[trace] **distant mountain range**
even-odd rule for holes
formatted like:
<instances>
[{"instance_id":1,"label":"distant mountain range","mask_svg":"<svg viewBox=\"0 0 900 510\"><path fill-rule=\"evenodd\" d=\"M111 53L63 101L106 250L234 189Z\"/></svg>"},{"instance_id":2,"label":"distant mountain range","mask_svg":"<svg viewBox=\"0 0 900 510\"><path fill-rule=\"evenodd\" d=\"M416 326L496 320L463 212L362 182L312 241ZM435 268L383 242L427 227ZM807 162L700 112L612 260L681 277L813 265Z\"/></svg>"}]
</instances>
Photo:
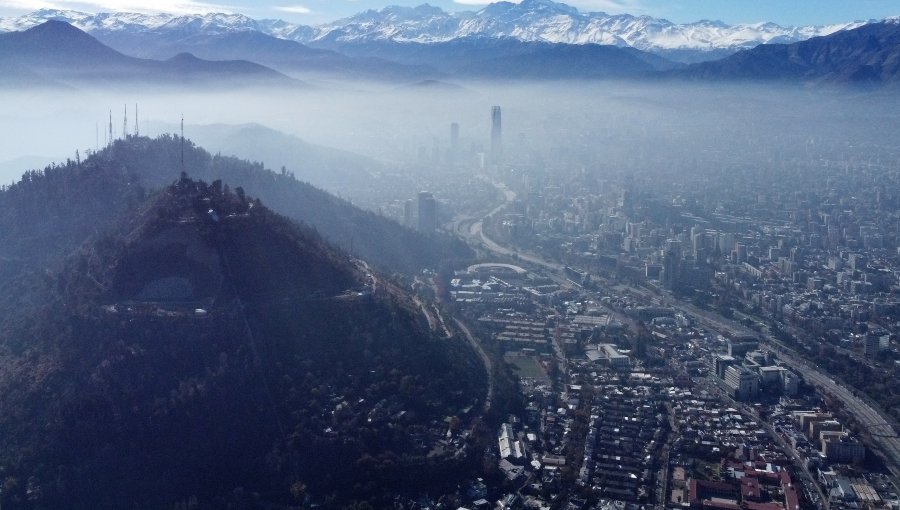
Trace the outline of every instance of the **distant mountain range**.
<instances>
[{"instance_id":1,"label":"distant mountain range","mask_svg":"<svg viewBox=\"0 0 900 510\"><path fill-rule=\"evenodd\" d=\"M350 78L362 77L413 82L443 77L495 79L558 79L631 78L674 67L670 61L636 49L594 44L576 45L521 41L511 38L470 37L434 44L379 42L359 46L357 55L351 57L254 32L246 32L192 37L189 42L173 42L158 34L119 35L118 52L67 22L50 20L21 32L0 33L0 64L7 63L17 80L5 85L30 84L42 77L49 84L102 84L134 83L186 85L201 83L218 86L260 84L298 86L303 83L255 62L272 64L285 71L311 78L322 75ZM176 50L181 52L165 61L125 55L132 52L157 58ZM199 59L195 53L211 60Z\"/></svg>"},{"instance_id":2,"label":"distant mountain range","mask_svg":"<svg viewBox=\"0 0 900 510\"><path fill-rule=\"evenodd\" d=\"M741 52L718 61L701 63L673 73L673 75L695 79L744 80L758 80L815 83L831 83L865 85L894 85L900 83L900 19L870 24L855 29L787 45L763 45Z\"/></svg>"},{"instance_id":3,"label":"distant mountain range","mask_svg":"<svg viewBox=\"0 0 900 510\"><path fill-rule=\"evenodd\" d=\"M574 31L572 17L596 17L600 14L582 14L570 7L547 0L524 0L521 4L496 3L474 13L450 14L429 6L413 8L392 7L365 13L322 28L294 27L279 21L257 21L238 15L185 16L121 14L86 15L69 11L43 11L0 23L5 28L23 28L52 17L23 31L0 34L0 86L78 86L82 84L148 83L153 84L226 86L259 84L297 86L303 83L280 72L303 78L374 79L405 83L437 83L452 79L516 80L553 79L636 79L655 78L733 80L772 80L797 83L886 84L897 82L895 68L900 45L898 20L784 30L768 23L761 33L710 22L691 25L717 27L718 38L707 38L702 50L695 31L684 37L686 25L668 25L669 46L664 47L633 34L651 32L634 30L631 38L574 38L577 43L555 42L544 29L551 18ZM688 64L676 62L660 54L685 51L702 52L708 57L716 53L733 53L718 60ZM462 18L470 21L465 31L446 28ZM650 23L651 18L621 16L617 19ZM317 48L280 36L302 39Z\"/></svg>"},{"instance_id":4,"label":"distant mountain range","mask_svg":"<svg viewBox=\"0 0 900 510\"><path fill-rule=\"evenodd\" d=\"M730 25L709 19L682 25L649 16L611 15L600 12L582 12L568 5L547 0L525 0L520 3L496 2L476 11L449 13L433 6L405 7L392 6L365 12L321 26L296 25L280 20L255 20L239 14L186 15L115 13L89 14L75 11L46 9L16 18L0 19L0 30L13 31L27 29L48 20L67 21L123 52L130 39L146 40L147 36L166 41L163 46L177 47L199 37L221 37L236 33L258 33L315 47L338 50L348 46L380 42L415 43L440 43L473 37L492 38L512 38L520 41L577 44L596 44L635 48L685 63L714 59L766 43L792 43L860 26L868 22L859 21L823 26L785 27L772 23ZM159 54L133 55L159 58Z\"/></svg>"},{"instance_id":5,"label":"distant mountain range","mask_svg":"<svg viewBox=\"0 0 900 510\"><path fill-rule=\"evenodd\" d=\"M261 85L300 86L302 83L264 66L244 60L212 61L200 59L188 53L180 53L165 60L141 59L126 55L103 44L91 36L66 22L51 20L23 31L0 34L0 65L4 70L0 85L9 86L23 85L57 87L73 85L116 85L136 83L162 85L192 85L201 84L209 86Z\"/></svg>"}]
</instances>

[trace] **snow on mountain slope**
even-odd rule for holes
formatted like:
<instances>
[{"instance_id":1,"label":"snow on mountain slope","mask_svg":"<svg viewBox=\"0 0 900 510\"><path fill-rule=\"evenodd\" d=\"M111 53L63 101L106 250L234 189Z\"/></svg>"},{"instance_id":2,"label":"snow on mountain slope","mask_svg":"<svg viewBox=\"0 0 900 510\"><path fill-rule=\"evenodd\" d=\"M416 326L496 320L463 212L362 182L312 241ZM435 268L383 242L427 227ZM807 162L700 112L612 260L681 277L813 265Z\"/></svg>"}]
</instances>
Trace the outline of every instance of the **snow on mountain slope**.
<instances>
[{"instance_id":1,"label":"snow on mountain slope","mask_svg":"<svg viewBox=\"0 0 900 510\"><path fill-rule=\"evenodd\" d=\"M127 13L123 12L90 14L71 10L43 9L17 18L0 19L0 30L11 31L22 31L50 20L65 21L82 30L91 33L126 31L138 32L145 31L175 31L214 34L245 30L262 31L257 21L243 15L237 14L214 13L202 15L198 14L179 16L164 13L154 14Z\"/></svg>"},{"instance_id":2,"label":"snow on mountain slope","mask_svg":"<svg viewBox=\"0 0 900 510\"><path fill-rule=\"evenodd\" d=\"M215 14L177 16L168 14L103 13L94 15L75 11L45 9L17 18L0 19L0 30L24 30L49 19L67 21L86 31L100 34L118 31L149 31L178 34L216 34L233 31L258 31L277 37L312 45L334 43L361 43L386 40L426 43L442 42L471 36L510 37L526 41L541 41L575 44L597 44L627 46L656 53L678 50L709 52L725 50L734 52L764 43L790 43L857 27L869 22L861 21L825 26L783 27L773 23L729 25L716 21L705 20L681 25L649 16L611 15L600 12L580 12L576 8L549 0L524 0L520 3L496 2L479 10L449 13L432 6L404 7L394 6L365 11L351 17L316 27L296 25L280 20L255 20L239 14Z\"/></svg>"},{"instance_id":3,"label":"snow on mountain slope","mask_svg":"<svg viewBox=\"0 0 900 510\"><path fill-rule=\"evenodd\" d=\"M647 16L611 15L600 12L583 13L568 5L547 0L524 0L518 4L503 2L491 4L480 10L455 13L447 13L438 8L423 6L415 8L389 7L376 11L370 10L348 18L317 27L313 33L308 32L296 40L307 43L325 40L340 42L358 42L388 39L398 41L425 42L441 42L468 36L511 37L525 40L577 44L589 43L628 46L651 52L682 49L704 51L725 49L736 51L765 43L790 43L857 27L868 22L852 22L830 26L785 27L772 23L729 25L716 21L704 20L687 24L675 24L666 20Z\"/></svg>"}]
</instances>

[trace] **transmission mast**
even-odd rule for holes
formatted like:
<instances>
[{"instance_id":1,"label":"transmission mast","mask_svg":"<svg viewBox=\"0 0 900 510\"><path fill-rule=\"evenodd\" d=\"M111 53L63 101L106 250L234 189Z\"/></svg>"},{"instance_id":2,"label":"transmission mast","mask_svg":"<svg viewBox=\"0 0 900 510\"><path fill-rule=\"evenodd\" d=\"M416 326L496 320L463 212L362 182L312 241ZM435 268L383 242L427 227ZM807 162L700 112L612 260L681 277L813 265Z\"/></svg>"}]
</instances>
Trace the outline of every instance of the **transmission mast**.
<instances>
[{"instance_id":1,"label":"transmission mast","mask_svg":"<svg viewBox=\"0 0 900 510\"><path fill-rule=\"evenodd\" d=\"M139 136L139 124L138 109L138 105L136 102L135 107L135 123L134 136L137 137Z\"/></svg>"},{"instance_id":2,"label":"transmission mast","mask_svg":"<svg viewBox=\"0 0 900 510\"><path fill-rule=\"evenodd\" d=\"M123 140L128 138L127 137L127 121L128 123L127 114L127 105L126 103L124 107L123 128Z\"/></svg>"}]
</instances>

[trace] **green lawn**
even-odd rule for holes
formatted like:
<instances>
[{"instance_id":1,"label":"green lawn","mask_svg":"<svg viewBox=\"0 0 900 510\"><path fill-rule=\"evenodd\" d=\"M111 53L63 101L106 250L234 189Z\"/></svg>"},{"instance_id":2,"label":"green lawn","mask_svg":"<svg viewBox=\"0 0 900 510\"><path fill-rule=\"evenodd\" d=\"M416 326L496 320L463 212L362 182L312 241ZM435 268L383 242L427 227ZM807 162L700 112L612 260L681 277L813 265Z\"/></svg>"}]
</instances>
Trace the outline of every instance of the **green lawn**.
<instances>
[{"instance_id":1,"label":"green lawn","mask_svg":"<svg viewBox=\"0 0 900 510\"><path fill-rule=\"evenodd\" d=\"M522 378L549 379L545 371L538 361L533 357L505 355L504 360L513 367L513 371Z\"/></svg>"}]
</instances>

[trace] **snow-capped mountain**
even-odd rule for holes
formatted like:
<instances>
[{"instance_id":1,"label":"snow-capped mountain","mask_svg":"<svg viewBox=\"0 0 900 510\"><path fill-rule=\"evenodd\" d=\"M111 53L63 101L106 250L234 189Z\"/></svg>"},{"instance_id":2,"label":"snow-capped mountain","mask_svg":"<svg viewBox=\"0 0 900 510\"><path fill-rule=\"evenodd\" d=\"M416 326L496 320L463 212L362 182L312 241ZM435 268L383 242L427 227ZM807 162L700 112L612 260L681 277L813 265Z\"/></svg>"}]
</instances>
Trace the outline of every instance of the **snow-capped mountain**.
<instances>
[{"instance_id":1,"label":"snow-capped mountain","mask_svg":"<svg viewBox=\"0 0 900 510\"><path fill-rule=\"evenodd\" d=\"M611 15L600 12L581 12L570 6L550 0L524 0L520 3L497 2L477 11L448 13L432 6L408 7L389 7L376 11L372 10L316 28L315 35L299 41L310 44L325 40L340 43L386 40L427 43L442 42L470 36L510 37L522 40L575 44L598 44L628 46L655 53L664 53L677 50L709 51L722 50L734 52L764 43L790 43L857 27L867 23L859 21L823 26L785 27L772 23L729 25L716 21L704 20L687 24L676 24L666 20L647 16Z\"/></svg>"},{"instance_id":2,"label":"snow-capped mountain","mask_svg":"<svg viewBox=\"0 0 900 510\"><path fill-rule=\"evenodd\" d=\"M354 16L316 27L297 25L280 20L255 20L239 14L202 14L179 16L166 14L102 13L96 15L73 11L44 9L18 18L0 19L0 31L16 31L26 29L50 19L66 21L81 29L98 36L122 31L168 33L184 36L197 34L210 35L240 31L255 31L309 45L326 47L380 41L431 43L445 42L474 36L572 44L597 44L630 47L683 60L703 60L702 54L721 56L764 43L792 43L853 28L869 23L860 21L824 26L785 27L772 23L732 25L706 20L685 24L677 24L650 16L612 15L600 12L581 12L573 7L550 0L525 0L517 4L503 1L491 4L479 10L450 13L427 4L416 7L389 6L379 10L367 10Z\"/></svg>"},{"instance_id":3,"label":"snow-capped mountain","mask_svg":"<svg viewBox=\"0 0 900 510\"><path fill-rule=\"evenodd\" d=\"M0 18L0 31L22 31L51 20L66 22L86 32L99 33L129 31L133 32L148 31L173 31L203 33L210 35L238 31L266 31L267 25L240 14L211 13L203 15L199 14L178 16L164 13L156 14L126 13L106 13L90 14L72 10L42 9L17 18Z\"/></svg>"}]
</instances>

